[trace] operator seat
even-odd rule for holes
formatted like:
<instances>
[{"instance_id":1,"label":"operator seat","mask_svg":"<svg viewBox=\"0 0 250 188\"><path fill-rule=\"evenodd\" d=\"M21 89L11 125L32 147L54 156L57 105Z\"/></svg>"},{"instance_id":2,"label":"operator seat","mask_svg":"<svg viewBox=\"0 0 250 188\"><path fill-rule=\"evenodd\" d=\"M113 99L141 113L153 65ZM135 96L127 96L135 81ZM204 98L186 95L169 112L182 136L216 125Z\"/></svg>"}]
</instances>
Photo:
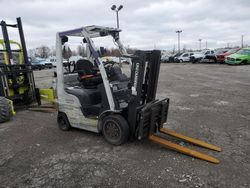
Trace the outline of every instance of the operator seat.
<instances>
[{"instance_id":1,"label":"operator seat","mask_svg":"<svg viewBox=\"0 0 250 188\"><path fill-rule=\"evenodd\" d=\"M79 59L76 64L76 68L78 73L78 78L79 80L86 89L89 88L95 88L100 84L103 82L102 78L97 67L95 67L89 60L83 59Z\"/></svg>"}]
</instances>

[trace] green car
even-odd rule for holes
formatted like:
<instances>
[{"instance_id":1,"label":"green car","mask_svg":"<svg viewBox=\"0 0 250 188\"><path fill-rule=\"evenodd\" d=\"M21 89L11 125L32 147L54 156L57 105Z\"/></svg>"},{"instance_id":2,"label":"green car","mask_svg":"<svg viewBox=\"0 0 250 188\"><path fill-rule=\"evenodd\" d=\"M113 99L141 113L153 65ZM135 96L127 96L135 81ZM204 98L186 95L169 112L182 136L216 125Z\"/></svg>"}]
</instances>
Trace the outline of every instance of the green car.
<instances>
[{"instance_id":1,"label":"green car","mask_svg":"<svg viewBox=\"0 0 250 188\"><path fill-rule=\"evenodd\" d=\"M250 64L250 48L242 48L242 49L233 54L231 54L231 55L227 57L225 62L228 64L233 65L246 64Z\"/></svg>"}]
</instances>

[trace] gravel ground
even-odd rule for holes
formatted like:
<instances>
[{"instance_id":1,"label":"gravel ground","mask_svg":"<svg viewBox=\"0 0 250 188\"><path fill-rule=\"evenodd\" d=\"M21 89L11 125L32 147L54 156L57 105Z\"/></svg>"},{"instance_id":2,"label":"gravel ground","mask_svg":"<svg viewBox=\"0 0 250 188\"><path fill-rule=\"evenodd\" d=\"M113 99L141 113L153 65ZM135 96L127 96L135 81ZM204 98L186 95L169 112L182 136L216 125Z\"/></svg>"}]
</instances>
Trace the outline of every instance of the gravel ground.
<instances>
[{"instance_id":1,"label":"gravel ground","mask_svg":"<svg viewBox=\"0 0 250 188\"><path fill-rule=\"evenodd\" d=\"M175 140L178 143L214 156L221 160L221 163L216 165L193 158L162 147L147 140L131 142L121 146L115 147L105 142L101 135L96 134L76 129L68 132L61 132L57 126L55 113L44 113L19 110L12 120L0 125L0 187L144 187L209 187L228 188L233 187L237 188L250 187L250 80L250 66L236 66L201 64L162 64L157 94L159 98L169 97L171 102L169 111L168 122L165 126L184 134L221 146L223 151L219 153L200 148ZM35 71L37 85L41 87L52 86L52 70Z\"/></svg>"}]
</instances>

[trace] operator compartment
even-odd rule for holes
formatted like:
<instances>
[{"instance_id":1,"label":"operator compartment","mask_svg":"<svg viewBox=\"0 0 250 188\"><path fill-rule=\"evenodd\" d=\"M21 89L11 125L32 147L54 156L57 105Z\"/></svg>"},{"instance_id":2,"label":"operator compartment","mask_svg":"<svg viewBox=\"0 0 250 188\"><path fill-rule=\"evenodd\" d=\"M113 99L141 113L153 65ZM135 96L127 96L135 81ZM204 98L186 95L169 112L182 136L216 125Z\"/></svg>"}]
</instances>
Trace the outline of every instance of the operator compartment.
<instances>
[{"instance_id":1,"label":"operator compartment","mask_svg":"<svg viewBox=\"0 0 250 188\"><path fill-rule=\"evenodd\" d=\"M79 59L75 64L74 73L64 73L64 79L65 91L69 94L76 96L79 100L82 107L83 114L86 116L93 116L91 115L97 116L103 111L108 110L109 105L107 99L105 89L101 75L98 68L92 64L89 60L83 59ZM114 62L109 61L104 63L104 66L107 73L108 80L110 81L110 85L117 109L122 109L127 107L129 98L131 93L128 87L129 80L128 76L123 73L120 67Z\"/></svg>"},{"instance_id":2,"label":"operator compartment","mask_svg":"<svg viewBox=\"0 0 250 188\"><path fill-rule=\"evenodd\" d=\"M64 79L65 91L69 94L71 94L77 97L81 105L81 108L84 116L98 116L102 107L101 104L102 99L100 90L98 89L98 85L102 84L102 82L101 77L97 75L96 77L90 72L92 67L92 63L87 60L81 59L77 61L76 66L75 72L67 74L64 74Z\"/></svg>"}]
</instances>

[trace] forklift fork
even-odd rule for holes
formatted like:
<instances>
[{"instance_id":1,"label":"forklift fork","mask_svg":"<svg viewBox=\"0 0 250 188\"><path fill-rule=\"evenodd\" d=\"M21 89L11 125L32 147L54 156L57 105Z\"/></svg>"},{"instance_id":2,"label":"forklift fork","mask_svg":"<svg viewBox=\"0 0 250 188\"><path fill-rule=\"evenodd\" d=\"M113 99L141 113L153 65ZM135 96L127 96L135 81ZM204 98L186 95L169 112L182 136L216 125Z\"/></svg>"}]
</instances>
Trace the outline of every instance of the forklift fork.
<instances>
[{"instance_id":1,"label":"forklift fork","mask_svg":"<svg viewBox=\"0 0 250 188\"><path fill-rule=\"evenodd\" d=\"M181 153L197 158L213 163L218 164L220 161L217 159L213 157L194 150L184 147L172 142L162 138L162 137L159 136L154 134L151 134L149 137L150 140L167 148L169 148ZM221 150L222 149L214 145L204 142L200 140L196 139L180 134L168 129L164 128L160 128L159 132L179 139L180 139L193 144L199 146L216 151L220 152Z\"/></svg>"},{"instance_id":2,"label":"forklift fork","mask_svg":"<svg viewBox=\"0 0 250 188\"><path fill-rule=\"evenodd\" d=\"M166 99L152 101L143 106L143 108L139 109L139 118L140 120L138 134L138 139L141 139L147 137L152 141L163 146L196 158L217 164L221 161L213 157L191 149L184 147L172 142L162 138L160 133L188 142L201 147L220 152L222 149L216 146L197 139L192 138L163 127L164 124L167 120L169 104L169 98L164 98Z\"/></svg>"}]
</instances>

